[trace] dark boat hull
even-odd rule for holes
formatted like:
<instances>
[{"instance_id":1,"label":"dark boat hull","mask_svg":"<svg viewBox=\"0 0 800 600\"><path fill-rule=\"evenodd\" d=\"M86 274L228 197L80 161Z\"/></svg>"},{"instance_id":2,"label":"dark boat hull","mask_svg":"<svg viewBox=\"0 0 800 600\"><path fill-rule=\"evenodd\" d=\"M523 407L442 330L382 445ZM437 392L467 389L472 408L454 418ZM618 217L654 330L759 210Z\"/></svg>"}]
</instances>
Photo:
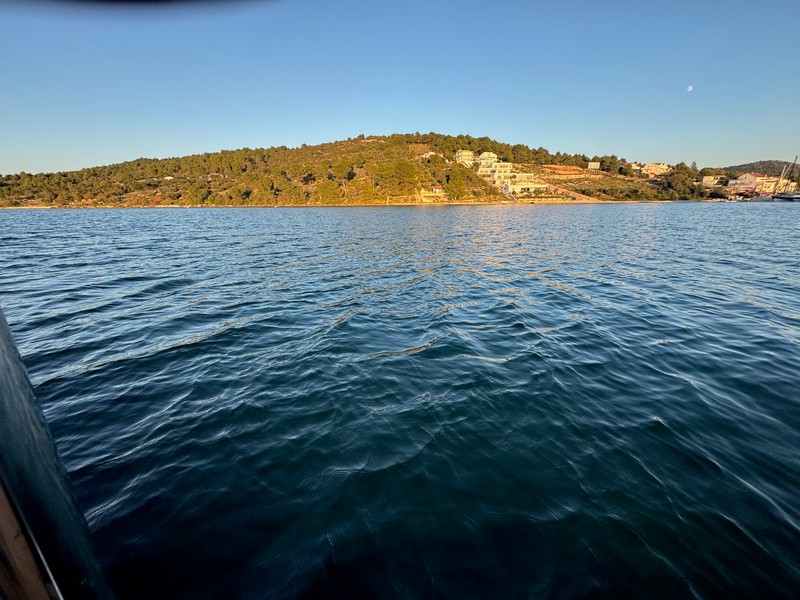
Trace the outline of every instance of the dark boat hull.
<instances>
[{"instance_id":1,"label":"dark boat hull","mask_svg":"<svg viewBox=\"0 0 800 600\"><path fill-rule=\"evenodd\" d=\"M772 196L773 200L780 202L800 202L800 194L796 193L780 193Z\"/></svg>"},{"instance_id":2,"label":"dark boat hull","mask_svg":"<svg viewBox=\"0 0 800 600\"><path fill-rule=\"evenodd\" d=\"M87 525L77 506L67 475L3 315L0 310L0 598L58 598L103 599L112 597L94 554Z\"/></svg>"}]
</instances>

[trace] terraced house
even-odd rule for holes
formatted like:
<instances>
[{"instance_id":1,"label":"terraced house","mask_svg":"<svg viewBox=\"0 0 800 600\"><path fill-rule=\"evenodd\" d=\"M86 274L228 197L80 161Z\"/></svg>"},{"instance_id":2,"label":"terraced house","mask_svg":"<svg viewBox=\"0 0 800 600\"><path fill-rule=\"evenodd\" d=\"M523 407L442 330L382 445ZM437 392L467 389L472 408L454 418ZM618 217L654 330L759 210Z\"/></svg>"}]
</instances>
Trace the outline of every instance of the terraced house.
<instances>
[{"instance_id":1,"label":"terraced house","mask_svg":"<svg viewBox=\"0 0 800 600\"><path fill-rule=\"evenodd\" d=\"M482 152L477 160L477 174L488 180L505 194L524 195L530 195L547 190L548 186L543 183L537 183L534 173L524 173L514 172L514 163L500 161L494 152ZM463 164L462 159L468 157L467 152L462 150L456 153L456 160Z\"/></svg>"},{"instance_id":2,"label":"terraced house","mask_svg":"<svg viewBox=\"0 0 800 600\"><path fill-rule=\"evenodd\" d=\"M474 152L470 150L460 150L456 152L455 157L455 161L465 166L471 166L474 164L475 160Z\"/></svg>"}]
</instances>

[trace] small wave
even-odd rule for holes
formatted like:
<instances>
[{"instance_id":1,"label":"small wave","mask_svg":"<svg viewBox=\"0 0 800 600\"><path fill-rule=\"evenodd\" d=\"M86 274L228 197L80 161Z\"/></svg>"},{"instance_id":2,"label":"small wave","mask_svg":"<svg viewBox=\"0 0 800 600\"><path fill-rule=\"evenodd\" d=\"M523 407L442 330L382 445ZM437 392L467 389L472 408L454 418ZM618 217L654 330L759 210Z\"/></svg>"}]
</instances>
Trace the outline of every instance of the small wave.
<instances>
[{"instance_id":1,"label":"small wave","mask_svg":"<svg viewBox=\"0 0 800 600\"><path fill-rule=\"evenodd\" d=\"M504 363L513 360L514 357L494 357L477 355L463 354L459 354L450 360L477 360L496 363Z\"/></svg>"},{"instance_id":2,"label":"small wave","mask_svg":"<svg viewBox=\"0 0 800 600\"><path fill-rule=\"evenodd\" d=\"M433 338L429 341L418 346L396 351L382 351L369 354L364 357L367 359L371 359L392 356L400 356L411 355L419 353L429 349L445 337L441 335Z\"/></svg>"},{"instance_id":3,"label":"small wave","mask_svg":"<svg viewBox=\"0 0 800 600\"><path fill-rule=\"evenodd\" d=\"M110 577L121 597L241 595L283 597L325 595L433 597L552 596L795 597L800 587L797 565L800 413L795 400L800 360L800 280L793 269L800 261L793 220L769 212L773 207L743 206L723 216L709 205L619 205L591 207L552 207L319 210L80 211L2 214L4 243L0 245L0 296ZM97 263L98 240L115 239Z\"/></svg>"}]
</instances>

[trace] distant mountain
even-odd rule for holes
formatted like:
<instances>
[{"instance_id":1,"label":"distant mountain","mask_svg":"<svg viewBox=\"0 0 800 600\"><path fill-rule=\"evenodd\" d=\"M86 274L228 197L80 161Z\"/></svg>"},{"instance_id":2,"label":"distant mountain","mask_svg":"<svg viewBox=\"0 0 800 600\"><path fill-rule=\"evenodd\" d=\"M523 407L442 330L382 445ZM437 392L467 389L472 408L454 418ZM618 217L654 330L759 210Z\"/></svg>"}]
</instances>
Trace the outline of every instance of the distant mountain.
<instances>
[{"instance_id":1,"label":"distant mountain","mask_svg":"<svg viewBox=\"0 0 800 600\"><path fill-rule=\"evenodd\" d=\"M725 167L724 168L725 171L733 171L742 173L753 172L763 173L772 176L780 176L783 169L791 165L791 162L778 160L767 160ZM797 167L795 167L795 175L797 172Z\"/></svg>"}]
</instances>

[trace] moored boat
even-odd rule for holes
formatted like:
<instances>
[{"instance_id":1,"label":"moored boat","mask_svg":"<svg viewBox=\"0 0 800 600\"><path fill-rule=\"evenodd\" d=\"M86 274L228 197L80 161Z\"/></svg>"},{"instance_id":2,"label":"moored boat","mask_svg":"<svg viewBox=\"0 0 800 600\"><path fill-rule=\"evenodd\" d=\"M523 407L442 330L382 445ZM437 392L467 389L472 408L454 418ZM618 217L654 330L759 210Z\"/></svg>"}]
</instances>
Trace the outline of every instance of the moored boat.
<instances>
[{"instance_id":1,"label":"moored boat","mask_svg":"<svg viewBox=\"0 0 800 600\"><path fill-rule=\"evenodd\" d=\"M800 201L800 193L792 191L794 187L788 187L794 185L791 179L791 175L797 162L798 157L797 155L789 168L784 168L779 179L771 198L773 201L780 202L793 202ZM781 192L781 185L785 175L786 181L786 188Z\"/></svg>"},{"instance_id":2,"label":"moored boat","mask_svg":"<svg viewBox=\"0 0 800 600\"><path fill-rule=\"evenodd\" d=\"M772 196L772 200L780 202L800 202L800 193L781 192L783 193L777 193Z\"/></svg>"}]
</instances>

